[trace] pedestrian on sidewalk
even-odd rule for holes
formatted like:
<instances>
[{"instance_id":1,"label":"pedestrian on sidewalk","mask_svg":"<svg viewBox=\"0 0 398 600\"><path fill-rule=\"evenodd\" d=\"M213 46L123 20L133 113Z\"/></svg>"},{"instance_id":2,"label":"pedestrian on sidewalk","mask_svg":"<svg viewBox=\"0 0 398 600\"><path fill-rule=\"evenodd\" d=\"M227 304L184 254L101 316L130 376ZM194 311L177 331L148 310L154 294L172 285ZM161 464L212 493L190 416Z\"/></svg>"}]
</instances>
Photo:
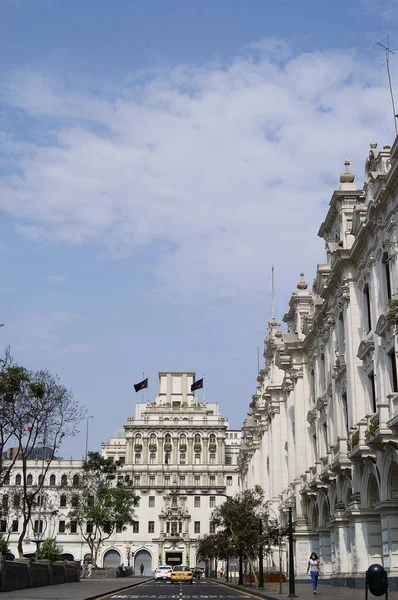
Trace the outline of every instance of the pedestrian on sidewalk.
<instances>
[{"instance_id":1,"label":"pedestrian on sidewalk","mask_svg":"<svg viewBox=\"0 0 398 600\"><path fill-rule=\"evenodd\" d=\"M317 592L318 577L320 572L320 562L318 557L316 553L312 552L310 556L307 568L307 576L310 571L310 573L312 584L313 593L316 594Z\"/></svg>"},{"instance_id":2,"label":"pedestrian on sidewalk","mask_svg":"<svg viewBox=\"0 0 398 600\"><path fill-rule=\"evenodd\" d=\"M87 568L88 572L87 578L91 578L93 566L91 562L89 563Z\"/></svg>"}]
</instances>

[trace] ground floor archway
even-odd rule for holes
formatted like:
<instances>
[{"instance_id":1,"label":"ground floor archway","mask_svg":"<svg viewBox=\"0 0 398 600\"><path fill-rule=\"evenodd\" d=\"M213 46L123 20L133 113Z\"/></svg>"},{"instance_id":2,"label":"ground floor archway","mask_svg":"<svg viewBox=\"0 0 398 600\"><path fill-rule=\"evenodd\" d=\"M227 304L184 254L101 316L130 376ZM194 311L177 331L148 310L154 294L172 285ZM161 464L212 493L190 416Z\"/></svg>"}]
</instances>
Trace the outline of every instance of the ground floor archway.
<instances>
[{"instance_id":1,"label":"ground floor archway","mask_svg":"<svg viewBox=\"0 0 398 600\"><path fill-rule=\"evenodd\" d=\"M135 554L134 565L134 569L135 575L152 575L152 557L148 550L140 550Z\"/></svg>"},{"instance_id":2,"label":"ground floor archway","mask_svg":"<svg viewBox=\"0 0 398 600\"><path fill-rule=\"evenodd\" d=\"M106 551L104 555L103 562L103 567L106 568L116 568L120 566L121 562L121 558L120 554L117 550L113 549L109 549L111 550Z\"/></svg>"}]
</instances>

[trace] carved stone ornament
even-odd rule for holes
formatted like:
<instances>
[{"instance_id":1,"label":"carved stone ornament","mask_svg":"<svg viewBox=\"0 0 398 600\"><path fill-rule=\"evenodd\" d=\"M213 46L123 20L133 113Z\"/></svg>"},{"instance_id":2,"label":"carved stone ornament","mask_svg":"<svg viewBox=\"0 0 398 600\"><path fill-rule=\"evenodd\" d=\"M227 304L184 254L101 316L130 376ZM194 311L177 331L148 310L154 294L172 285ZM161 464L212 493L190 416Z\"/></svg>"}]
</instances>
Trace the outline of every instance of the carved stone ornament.
<instances>
[{"instance_id":1,"label":"carved stone ornament","mask_svg":"<svg viewBox=\"0 0 398 600\"><path fill-rule=\"evenodd\" d=\"M294 389L294 385L292 379L289 377L285 377L282 384L282 389L285 393L289 394Z\"/></svg>"},{"instance_id":2,"label":"carved stone ornament","mask_svg":"<svg viewBox=\"0 0 398 600\"><path fill-rule=\"evenodd\" d=\"M292 368L289 372L290 377L295 381L293 382L297 382L298 378L302 378L303 376L303 368L301 367L297 368Z\"/></svg>"}]
</instances>

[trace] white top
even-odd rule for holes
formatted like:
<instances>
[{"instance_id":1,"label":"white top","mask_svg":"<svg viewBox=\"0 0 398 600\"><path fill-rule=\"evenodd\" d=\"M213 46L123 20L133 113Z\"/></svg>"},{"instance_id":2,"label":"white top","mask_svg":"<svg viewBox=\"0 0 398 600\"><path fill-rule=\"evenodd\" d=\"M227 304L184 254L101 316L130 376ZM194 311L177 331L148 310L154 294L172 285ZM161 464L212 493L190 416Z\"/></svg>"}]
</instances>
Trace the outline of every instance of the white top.
<instances>
[{"instance_id":1,"label":"white top","mask_svg":"<svg viewBox=\"0 0 398 600\"><path fill-rule=\"evenodd\" d=\"M318 572L318 565L319 561L318 560L314 560L310 558L309 561L310 571L314 572Z\"/></svg>"}]
</instances>

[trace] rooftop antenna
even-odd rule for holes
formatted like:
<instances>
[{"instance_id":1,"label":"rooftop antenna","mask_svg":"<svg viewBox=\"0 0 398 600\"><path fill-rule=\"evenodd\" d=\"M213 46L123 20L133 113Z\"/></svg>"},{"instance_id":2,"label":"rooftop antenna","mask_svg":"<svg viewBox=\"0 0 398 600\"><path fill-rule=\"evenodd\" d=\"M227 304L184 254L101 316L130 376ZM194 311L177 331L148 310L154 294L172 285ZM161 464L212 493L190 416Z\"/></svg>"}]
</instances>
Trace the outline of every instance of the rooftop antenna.
<instances>
[{"instance_id":1,"label":"rooftop antenna","mask_svg":"<svg viewBox=\"0 0 398 600\"><path fill-rule=\"evenodd\" d=\"M275 318L275 295L274 276L274 267L272 264L272 319L274 322Z\"/></svg>"},{"instance_id":2,"label":"rooftop antenna","mask_svg":"<svg viewBox=\"0 0 398 600\"><path fill-rule=\"evenodd\" d=\"M388 34L387 39L387 45L383 44L381 40L372 45L378 45L383 48L385 52L387 72L388 76L389 86L391 98L393 112L394 124L396 136L398 135L397 122L396 120L398 116L396 112L394 98L391 78L389 62L390 54L395 54L395 52L389 48L389 36Z\"/></svg>"}]
</instances>

